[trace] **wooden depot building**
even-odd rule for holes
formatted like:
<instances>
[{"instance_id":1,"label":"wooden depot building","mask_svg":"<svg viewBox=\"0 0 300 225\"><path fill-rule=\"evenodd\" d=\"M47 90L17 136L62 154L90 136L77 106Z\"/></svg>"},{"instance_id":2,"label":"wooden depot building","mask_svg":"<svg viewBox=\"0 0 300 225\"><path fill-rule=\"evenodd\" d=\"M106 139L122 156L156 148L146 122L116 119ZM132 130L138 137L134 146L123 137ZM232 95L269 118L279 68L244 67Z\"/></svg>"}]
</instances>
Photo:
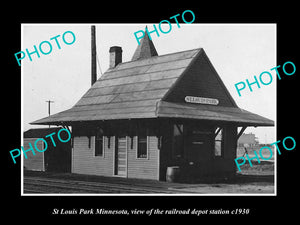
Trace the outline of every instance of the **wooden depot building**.
<instances>
[{"instance_id":1,"label":"wooden depot building","mask_svg":"<svg viewBox=\"0 0 300 225\"><path fill-rule=\"evenodd\" d=\"M275 126L273 121L245 110L239 108L225 86L206 54L203 48L189 50L159 56L151 40L146 33L135 51L131 61L122 63L122 47L114 46L110 48L110 67L97 81L95 73L95 51L92 47L92 86L72 108L34 122L32 124L54 125L71 127L72 132L71 173L160 180L165 180L167 167L178 166L182 177L198 178L205 177L233 176L237 170L234 161L236 157L237 142L238 138L248 126ZM92 46L95 41L92 35Z\"/></svg>"}]
</instances>

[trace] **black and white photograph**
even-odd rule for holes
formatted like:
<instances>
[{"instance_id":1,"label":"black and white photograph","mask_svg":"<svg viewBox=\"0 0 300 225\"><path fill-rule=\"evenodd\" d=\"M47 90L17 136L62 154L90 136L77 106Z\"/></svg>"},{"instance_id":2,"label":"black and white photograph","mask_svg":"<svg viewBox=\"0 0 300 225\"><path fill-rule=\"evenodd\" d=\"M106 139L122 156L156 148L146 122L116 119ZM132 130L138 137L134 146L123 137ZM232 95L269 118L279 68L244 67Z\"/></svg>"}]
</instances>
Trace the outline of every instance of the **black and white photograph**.
<instances>
[{"instance_id":1,"label":"black and white photograph","mask_svg":"<svg viewBox=\"0 0 300 225\"><path fill-rule=\"evenodd\" d=\"M282 218L293 219L297 214L298 208L295 204L297 193L298 154L297 149L297 68L296 15L293 11L294 5L286 3L274 3L280 10L254 3L242 2L232 5L228 2L220 3L214 2L210 7L202 2L197 2L198 7L190 7L174 2L166 7L151 2L127 3L114 2L112 7L107 2L81 3L69 2L66 9L62 3L45 6L41 3L31 8L14 6L8 10L3 21L3 63L5 70L2 85L3 140L2 171L5 177L2 181L4 210L2 214L10 220L20 217L26 222L74 222L114 223L117 219L124 223L156 220L170 223L181 220L185 223L214 223L215 219L232 223L264 223L264 219L271 223Z\"/></svg>"},{"instance_id":2,"label":"black and white photograph","mask_svg":"<svg viewBox=\"0 0 300 225\"><path fill-rule=\"evenodd\" d=\"M74 24L70 25L40 24L22 24L22 49L27 49L22 60L23 102L23 145L26 152L22 157L22 191L24 195L71 195L112 195L276 195L276 151L273 144L276 140L275 128L276 108L276 80L267 75L259 75L264 71L276 72L269 70L276 65L276 24L179 24L166 22L158 25L150 24Z\"/></svg>"}]
</instances>

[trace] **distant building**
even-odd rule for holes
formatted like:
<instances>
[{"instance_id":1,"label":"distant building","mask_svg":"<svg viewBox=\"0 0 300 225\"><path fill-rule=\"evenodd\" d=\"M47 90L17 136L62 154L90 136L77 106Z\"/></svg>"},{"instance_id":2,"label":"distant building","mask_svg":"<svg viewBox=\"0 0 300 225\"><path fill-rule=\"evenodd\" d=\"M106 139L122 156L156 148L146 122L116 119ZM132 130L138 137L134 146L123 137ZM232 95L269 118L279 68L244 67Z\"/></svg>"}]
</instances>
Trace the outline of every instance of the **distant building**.
<instances>
[{"instance_id":1,"label":"distant building","mask_svg":"<svg viewBox=\"0 0 300 225\"><path fill-rule=\"evenodd\" d=\"M27 170L43 171L50 172L71 172L71 142L63 143L56 138L58 137L52 136L53 140L56 144L55 148L50 141L44 152L35 152L34 156L31 150L26 153L27 158L24 156L24 168ZM54 132L57 133L61 128L36 128L34 129L30 129L24 132L24 149L30 149L30 144L41 150L45 148L44 142L40 141L36 143L36 139L45 138L45 136L50 134ZM50 138L46 138L47 141L51 139Z\"/></svg>"},{"instance_id":2,"label":"distant building","mask_svg":"<svg viewBox=\"0 0 300 225\"><path fill-rule=\"evenodd\" d=\"M253 147L258 145L259 143L256 136L254 135L256 134L250 133L243 133L238 140L238 147Z\"/></svg>"}]
</instances>

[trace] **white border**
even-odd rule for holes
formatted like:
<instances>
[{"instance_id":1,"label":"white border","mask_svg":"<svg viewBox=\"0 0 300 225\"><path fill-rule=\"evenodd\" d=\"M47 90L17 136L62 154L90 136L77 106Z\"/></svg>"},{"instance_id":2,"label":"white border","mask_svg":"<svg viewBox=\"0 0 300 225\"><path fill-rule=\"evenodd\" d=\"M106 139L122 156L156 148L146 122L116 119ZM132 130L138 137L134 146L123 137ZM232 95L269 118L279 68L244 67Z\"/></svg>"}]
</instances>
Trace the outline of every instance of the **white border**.
<instances>
[{"instance_id":1,"label":"white border","mask_svg":"<svg viewBox=\"0 0 300 225\"><path fill-rule=\"evenodd\" d=\"M25 64L21 65L21 129L20 133L21 131L20 137L21 135L21 141L20 146L23 146L24 142L24 137L23 139L24 131L24 122L23 124L24 118L24 109L23 111L24 103L23 93L24 91L24 77L23 73L24 69L24 65ZM23 168L24 164L23 154L21 154L21 191L21 196L27 195L25 194L24 193L24 176L23 178L24 170ZM21 49L24 49L23 38L24 28L23 24L21 24Z\"/></svg>"}]
</instances>

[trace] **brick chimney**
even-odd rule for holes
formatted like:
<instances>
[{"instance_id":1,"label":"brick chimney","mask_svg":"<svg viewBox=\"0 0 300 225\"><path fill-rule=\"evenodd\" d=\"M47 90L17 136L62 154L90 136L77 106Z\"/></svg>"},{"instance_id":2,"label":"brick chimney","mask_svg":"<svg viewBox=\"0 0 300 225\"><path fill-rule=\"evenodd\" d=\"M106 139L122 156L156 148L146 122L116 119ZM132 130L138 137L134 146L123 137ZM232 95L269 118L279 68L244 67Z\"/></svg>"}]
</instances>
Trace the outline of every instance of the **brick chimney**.
<instances>
[{"instance_id":1,"label":"brick chimney","mask_svg":"<svg viewBox=\"0 0 300 225\"><path fill-rule=\"evenodd\" d=\"M122 48L118 46L112 46L109 51L110 53L110 57L109 68L113 68L117 66L120 63L122 63Z\"/></svg>"}]
</instances>

